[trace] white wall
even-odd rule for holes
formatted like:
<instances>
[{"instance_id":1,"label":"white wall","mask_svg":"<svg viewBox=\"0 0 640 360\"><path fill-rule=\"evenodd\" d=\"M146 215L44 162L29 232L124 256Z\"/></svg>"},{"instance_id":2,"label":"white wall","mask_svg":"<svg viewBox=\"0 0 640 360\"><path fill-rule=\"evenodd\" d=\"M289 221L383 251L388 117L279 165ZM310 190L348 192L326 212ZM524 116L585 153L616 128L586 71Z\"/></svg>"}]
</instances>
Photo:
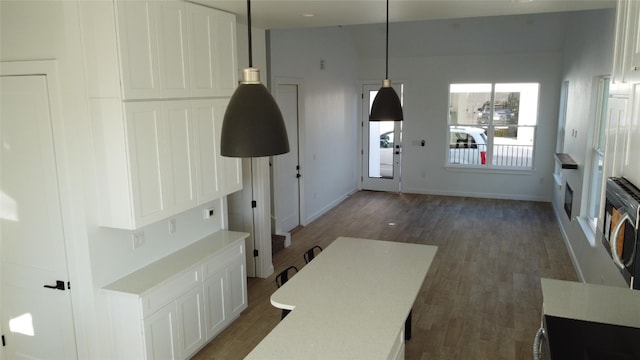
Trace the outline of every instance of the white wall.
<instances>
[{"instance_id":1,"label":"white wall","mask_svg":"<svg viewBox=\"0 0 640 360\"><path fill-rule=\"evenodd\" d=\"M281 77L294 77L303 79L304 85L303 93L304 111L300 120L303 124L301 163L301 172L304 179L304 214L303 225L308 223L340 202L349 194L357 189L359 172L357 107L360 91L357 85L357 60L350 32L341 27L287 30L272 30L270 38L271 78ZM325 69L320 69L320 61L324 59Z\"/></svg>"},{"instance_id":2,"label":"white wall","mask_svg":"<svg viewBox=\"0 0 640 360\"><path fill-rule=\"evenodd\" d=\"M560 79L562 60L562 38L565 31L565 14L542 14L527 16L491 17L390 24L390 46L389 75L395 84L404 83L404 104L402 178L402 191L406 192L550 201ZM447 129L449 83L477 83L481 82L540 82L539 108L533 171L519 172L453 169L444 167L449 155ZM384 34L377 24L353 27L354 40L359 50L359 76L362 81L381 78L384 74ZM420 146L421 139L426 141L426 147Z\"/></svg>"},{"instance_id":3,"label":"white wall","mask_svg":"<svg viewBox=\"0 0 640 360\"><path fill-rule=\"evenodd\" d=\"M594 105L596 101L594 90L594 80L599 76L610 74L612 69L612 62L615 14L613 10L607 11L592 11L572 15L567 20L568 31L565 41L565 59L563 67L563 81L569 82L564 143L563 152L570 154L578 164L578 170L562 170L562 176L574 191L573 219L568 218L563 210L565 186L554 186L553 204L576 268L581 278L586 282L625 286L624 281L601 244L596 240L592 246L575 217L586 213L586 196L582 196L588 192L590 144L595 118ZM577 136L570 136L577 131Z\"/></svg>"},{"instance_id":4,"label":"white wall","mask_svg":"<svg viewBox=\"0 0 640 360\"><path fill-rule=\"evenodd\" d=\"M394 84L404 83L404 138L402 191L407 192L522 199L550 201L552 194L553 151L555 147L558 102L562 64L566 14L541 14L528 16L493 17L402 23L391 23L390 28L390 55L389 74ZM361 107L357 96L363 83L380 83L384 75L384 24L326 28L279 30L271 31L271 57L272 76L302 77L305 84L305 143L306 180L311 183L305 191L308 214L320 213L339 201L354 185L337 189L340 180L358 181L360 152L350 136L358 136L360 115L352 113ZM489 172L444 168L448 152L447 137L448 85L455 82L540 82L541 88L534 170L525 172ZM324 72L319 70L320 59L325 59L327 68ZM342 150L335 147L341 139L349 145ZM343 88L350 100L336 97ZM344 129L346 138L335 138ZM417 146L422 139L426 140L426 147ZM355 151L355 160L345 151ZM352 112L341 113L344 106ZM331 76L339 71L347 75ZM337 98L341 102L338 108L334 104ZM356 84L351 84L355 74Z\"/></svg>"}]
</instances>

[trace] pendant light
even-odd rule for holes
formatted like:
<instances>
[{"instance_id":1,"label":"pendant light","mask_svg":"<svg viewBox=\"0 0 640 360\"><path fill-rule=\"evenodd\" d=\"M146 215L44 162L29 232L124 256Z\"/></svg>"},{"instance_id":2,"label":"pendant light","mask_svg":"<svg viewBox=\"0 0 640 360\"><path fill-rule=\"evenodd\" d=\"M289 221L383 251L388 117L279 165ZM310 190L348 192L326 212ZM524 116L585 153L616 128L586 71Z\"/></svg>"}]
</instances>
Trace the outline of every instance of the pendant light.
<instances>
[{"instance_id":1,"label":"pendant light","mask_svg":"<svg viewBox=\"0 0 640 360\"><path fill-rule=\"evenodd\" d=\"M221 155L228 157L259 157L283 154L290 151L286 129L281 112L271 94L260 81L260 74L258 69L252 67L251 14L250 0L247 1L248 36L249 58L249 67L242 70L242 80L232 95L224 115L221 134Z\"/></svg>"},{"instance_id":2,"label":"pendant light","mask_svg":"<svg viewBox=\"0 0 640 360\"><path fill-rule=\"evenodd\" d=\"M396 92L391 85L388 75L389 31L389 0L387 0L386 15L386 67L385 78L382 86L379 90L373 102L369 118L370 121L399 121L403 120L403 112L400 100Z\"/></svg>"}]
</instances>

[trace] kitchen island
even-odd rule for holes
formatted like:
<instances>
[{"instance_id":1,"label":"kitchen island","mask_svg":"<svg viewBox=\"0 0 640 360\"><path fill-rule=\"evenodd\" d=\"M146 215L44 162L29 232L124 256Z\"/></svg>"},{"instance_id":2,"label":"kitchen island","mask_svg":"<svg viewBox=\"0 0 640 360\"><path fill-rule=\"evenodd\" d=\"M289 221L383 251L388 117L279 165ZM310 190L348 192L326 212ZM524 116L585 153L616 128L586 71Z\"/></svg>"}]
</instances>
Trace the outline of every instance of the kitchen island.
<instances>
[{"instance_id":1,"label":"kitchen island","mask_svg":"<svg viewBox=\"0 0 640 360\"><path fill-rule=\"evenodd\" d=\"M339 237L313 260L272 295L271 303L276 307L293 311L279 323L245 359L403 359L405 322L421 287L437 250L434 246L343 237Z\"/></svg>"}]
</instances>

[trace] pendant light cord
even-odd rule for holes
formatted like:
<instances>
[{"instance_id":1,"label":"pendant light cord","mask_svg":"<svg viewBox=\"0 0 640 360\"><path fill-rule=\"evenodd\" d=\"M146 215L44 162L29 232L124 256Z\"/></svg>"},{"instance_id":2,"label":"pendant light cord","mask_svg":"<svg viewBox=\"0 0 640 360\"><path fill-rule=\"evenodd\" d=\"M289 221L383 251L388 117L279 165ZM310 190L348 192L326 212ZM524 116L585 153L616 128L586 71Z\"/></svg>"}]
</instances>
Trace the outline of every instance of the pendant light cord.
<instances>
[{"instance_id":1,"label":"pendant light cord","mask_svg":"<svg viewBox=\"0 0 640 360\"><path fill-rule=\"evenodd\" d=\"M253 67L252 66L252 39L251 18L251 9L250 0L247 0L247 8L248 28L248 42L249 68Z\"/></svg>"},{"instance_id":2,"label":"pendant light cord","mask_svg":"<svg viewBox=\"0 0 640 360\"><path fill-rule=\"evenodd\" d=\"M386 54L385 75L385 79L388 79L388 67L389 47L389 0L387 0L386 5Z\"/></svg>"}]
</instances>

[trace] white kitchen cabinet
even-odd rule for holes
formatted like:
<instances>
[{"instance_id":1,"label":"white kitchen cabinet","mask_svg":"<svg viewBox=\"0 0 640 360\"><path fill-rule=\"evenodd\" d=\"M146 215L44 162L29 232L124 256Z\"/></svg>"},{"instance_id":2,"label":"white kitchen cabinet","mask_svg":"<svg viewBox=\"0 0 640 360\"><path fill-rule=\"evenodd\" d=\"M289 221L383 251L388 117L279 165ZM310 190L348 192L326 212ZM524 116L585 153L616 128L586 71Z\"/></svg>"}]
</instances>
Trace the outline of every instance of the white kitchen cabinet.
<instances>
[{"instance_id":1,"label":"white kitchen cabinet","mask_svg":"<svg viewBox=\"0 0 640 360\"><path fill-rule=\"evenodd\" d=\"M179 359L177 332L177 314L175 304L172 303L159 310L151 316L143 321L144 338L146 354L145 359Z\"/></svg>"},{"instance_id":2,"label":"white kitchen cabinet","mask_svg":"<svg viewBox=\"0 0 640 360\"><path fill-rule=\"evenodd\" d=\"M90 101L92 116L96 169L99 183L100 213L99 225L127 229L136 229L192 208L196 206L195 163L190 100L159 102L154 101L123 103L116 100L95 99Z\"/></svg>"},{"instance_id":3,"label":"white kitchen cabinet","mask_svg":"<svg viewBox=\"0 0 640 360\"><path fill-rule=\"evenodd\" d=\"M164 156L163 167L165 171L166 187L164 193L167 199L169 213L174 214L187 210L196 206L196 183L195 174L196 158L195 154L192 102L184 99L179 101L166 101L161 104L164 126Z\"/></svg>"},{"instance_id":4,"label":"white kitchen cabinet","mask_svg":"<svg viewBox=\"0 0 640 360\"><path fill-rule=\"evenodd\" d=\"M190 77L188 61L186 7L186 3L178 0L148 1L128 1L116 0L117 33L120 47L122 70L122 94L124 100L133 99L173 98L186 97L190 96Z\"/></svg>"},{"instance_id":5,"label":"white kitchen cabinet","mask_svg":"<svg viewBox=\"0 0 640 360\"><path fill-rule=\"evenodd\" d=\"M90 97L102 96L119 97L123 100L169 99L195 97L230 97L237 85L236 24L235 15L200 5L178 0L144 1L116 0L112 2L104 1L81 2L79 6Z\"/></svg>"},{"instance_id":6,"label":"white kitchen cabinet","mask_svg":"<svg viewBox=\"0 0 640 360\"><path fill-rule=\"evenodd\" d=\"M204 323L204 294L202 286L197 286L177 299L175 303L177 312L178 349L180 354L192 354L199 350L206 342L206 337Z\"/></svg>"},{"instance_id":7,"label":"white kitchen cabinet","mask_svg":"<svg viewBox=\"0 0 640 360\"><path fill-rule=\"evenodd\" d=\"M612 82L615 84L635 83L640 82L640 2L636 0L618 0L617 4L616 19L615 45L614 52L614 66L612 76ZM627 88L623 88L627 92Z\"/></svg>"},{"instance_id":8,"label":"white kitchen cabinet","mask_svg":"<svg viewBox=\"0 0 640 360\"><path fill-rule=\"evenodd\" d=\"M193 100L192 105L196 138L195 141L197 162L196 171L198 204L202 204L220 197L223 195L222 165L220 153L220 136L218 127L216 126L217 116L221 116L219 110L215 110L222 100L203 99L201 100Z\"/></svg>"},{"instance_id":9,"label":"white kitchen cabinet","mask_svg":"<svg viewBox=\"0 0 640 360\"><path fill-rule=\"evenodd\" d=\"M122 67L122 81L123 99L160 98L160 86L155 8L153 1L116 1L117 35ZM115 29L107 29L112 31Z\"/></svg>"},{"instance_id":10,"label":"white kitchen cabinet","mask_svg":"<svg viewBox=\"0 0 640 360\"><path fill-rule=\"evenodd\" d=\"M134 230L227 195L242 188L241 159L222 157L219 152L220 134L224 114L228 99L213 99L123 102L112 99L93 99L89 102L91 106L96 169L99 184L100 212L99 224L103 226Z\"/></svg>"},{"instance_id":11,"label":"white kitchen cabinet","mask_svg":"<svg viewBox=\"0 0 640 360\"><path fill-rule=\"evenodd\" d=\"M236 23L234 15L191 3L187 3L187 15L191 79L191 97L230 97L233 93L237 84L236 57Z\"/></svg>"},{"instance_id":12,"label":"white kitchen cabinet","mask_svg":"<svg viewBox=\"0 0 640 360\"><path fill-rule=\"evenodd\" d=\"M203 270L205 292L207 301L205 303L205 321L207 336L214 336L224 329L230 320L238 317L243 310L248 306L247 299L246 279L246 263L244 251L244 247L233 247L220 257L226 260L221 262L215 260L204 263Z\"/></svg>"},{"instance_id":13,"label":"white kitchen cabinet","mask_svg":"<svg viewBox=\"0 0 640 360\"><path fill-rule=\"evenodd\" d=\"M628 13L627 8L629 4L628 0L618 0L616 7L616 23L615 28L614 49L613 66L611 80L612 83L620 83L624 81L624 61L627 32L627 15Z\"/></svg>"},{"instance_id":14,"label":"white kitchen cabinet","mask_svg":"<svg viewBox=\"0 0 640 360\"><path fill-rule=\"evenodd\" d=\"M626 81L635 83L640 82L640 1L636 0L629 0L628 10L627 25L628 33L625 58L627 61L626 67L627 73L625 77Z\"/></svg>"},{"instance_id":15,"label":"white kitchen cabinet","mask_svg":"<svg viewBox=\"0 0 640 360\"><path fill-rule=\"evenodd\" d=\"M162 116L161 104L152 102L126 104L124 119L126 131L126 147L121 154L130 165L119 171L129 171L131 189L122 189L127 193L131 193L130 205L126 210L131 213L131 217L125 220L131 223L113 224L114 227L133 229L152 223L162 218L166 210L163 195L163 166L165 162L164 158L163 139L164 127ZM112 194L103 194L102 204L110 201L103 197L108 197ZM112 153L118 149L111 149ZM122 205L123 211L126 205ZM112 176L118 173L111 173Z\"/></svg>"},{"instance_id":16,"label":"white kitchen cabinet","mask_svg":"<svg viewBox=\"0 0 640 360\"><path fill-rule=\"evenodd\" d=\"M224 289L228 287L227 282L227 276L224 268L219 268L204 280L204 290L206 295L207 301L205 305L205 326L207 336L214 336L222 330L227 322L227 315L229 314L225 307L226 304L225 295L229 292Z\"/></svg>"},{"instance_id":17,"label":"white kitchen cabinet","mask_svg":"<svg viewBox=\"0 0 640 360\"><path fill-rule=\"evenodd\" d=\"M242 189L242 176L241 159L223 157L220 153L221 129L224 115L229 99L222 98L220 99L206 99L192 100L191 105L194 121L195 141L197 192L197 203L202 204Z\"/></svg>"},{"instance_id":18,"label":"white kitchen cabinet","mask_svg":"<svg viewBox=\"0 0 640 360\"><path fill-rule=\"evenodd\" d=\"M240 158L234 158L219 156L220 169L222 169L221 179L225 193L229 194L242 189L242 163ZM215 99L217 105L215 109L216 113L215 117L218 143L220 141L221 137L222 124L225 111L229 101L228 99Z\"/></svg>"},{"instance_id":19,"label":"white kitchen cabinet","mask_svg":"<svg viewBox=\"0 0 640 360\"><path fill-rule=\"evenodd\" d=\"M247 308L248 304L246 281L242 281L247 278L246 269L246 262L243 252L242 257L237 255L232 258L233 259L226 269L228 276L228 282L229 286L228 293L229 300L228 303L230 304L228 312L230 318L237 318L243 310Z\"/></svg>"},{"instance_id":20,"label":"white kitchen cabinet","mask_svg":"<svg viewBox=\"0 0 640 360\"><path fill-rule=\"evenodd\" d=\"M108 285L104 288L108 303L115 359L187 359L239 316L240 312L247 307L244 240L249 234L229 231L219 231Z\"/></svg>"},{"instance_id":21,"label":"white kitchen cabinet","mask_svg":"<svg viewBox=\"0 0 640 360\"><path fill-rule=\"evenodd\" d=\"M228 100L236 86L236 48L235 15L180 0L140 1L115 0L82 2L78 3L87 76L87 88L92 120L100 212L99 225L127 229L137 229L242 189L241 163L239 159L222 158L219 153L221 124Z\"/></svg>"}]
</instances>

